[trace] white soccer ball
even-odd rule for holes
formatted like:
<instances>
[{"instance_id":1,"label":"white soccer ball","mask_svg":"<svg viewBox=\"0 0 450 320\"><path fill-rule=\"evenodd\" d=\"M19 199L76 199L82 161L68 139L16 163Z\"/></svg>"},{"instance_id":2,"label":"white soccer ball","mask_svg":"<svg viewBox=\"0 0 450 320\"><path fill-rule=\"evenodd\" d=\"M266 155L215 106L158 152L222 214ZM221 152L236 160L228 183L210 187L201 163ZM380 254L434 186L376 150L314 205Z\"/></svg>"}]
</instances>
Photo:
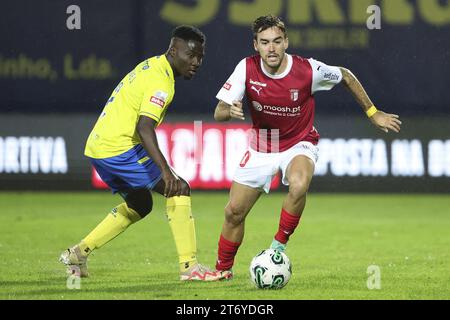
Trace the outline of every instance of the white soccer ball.
<instances>
[{"instance_id":1,"label":"white soccer ball","mask_svg":"<svg viewBox=\"0 0 450 320\"><path fill-rule=\"evenodd\" d=\"M280 251L272 249L266 249L253 258L250 265L250 273L251 279L257 288L264 289L281 289L287 284L291 277L292 271L290 261L286 254Z\"/></svg>"}]
</instances>

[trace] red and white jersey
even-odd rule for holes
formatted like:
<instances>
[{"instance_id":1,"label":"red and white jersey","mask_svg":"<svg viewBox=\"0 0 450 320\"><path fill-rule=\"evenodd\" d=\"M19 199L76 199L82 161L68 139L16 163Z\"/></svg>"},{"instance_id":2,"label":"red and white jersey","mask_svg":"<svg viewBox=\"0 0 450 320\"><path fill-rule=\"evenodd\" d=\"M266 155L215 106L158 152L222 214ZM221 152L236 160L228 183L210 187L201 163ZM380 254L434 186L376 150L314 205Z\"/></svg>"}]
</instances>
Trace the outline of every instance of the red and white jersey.
<instances>
[{"instance_id":1,"label":"red and white jersey","mask_svg":"<svg viewBox=\"0 0 450 320\"><path fill-rule=\"evenodd\" d=\"M339 67L329 66L313 59L306 59L299 56L286 54L287 64L286 70L281 74L273 75L266 71L259 55L248 57L240 61L232 74L218 93L216 98L230 105L235 101L241 101L246 96L253 123L253 132L250 143L251 148L260 152L282 152L302 141L307 141L317 145L320 136L313 125L315 105L314 92L331 89L342 80L342 74Z\"/></svg>"}]
</instances>

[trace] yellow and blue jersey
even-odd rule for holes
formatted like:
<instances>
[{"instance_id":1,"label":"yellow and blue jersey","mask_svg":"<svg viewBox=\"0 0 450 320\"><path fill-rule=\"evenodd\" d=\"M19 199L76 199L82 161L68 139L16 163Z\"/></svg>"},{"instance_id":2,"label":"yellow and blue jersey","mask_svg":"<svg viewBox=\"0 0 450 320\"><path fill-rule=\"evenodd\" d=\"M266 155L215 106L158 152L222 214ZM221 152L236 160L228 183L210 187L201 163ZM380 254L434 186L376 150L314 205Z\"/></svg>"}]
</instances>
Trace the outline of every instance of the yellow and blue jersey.
<instances>
[{"instance_id":1,"label":"yellow and blue jersey","mask_svg":"<svg viewBox=\"0 0 450 320\"><path fill-rule=\"evenodd\" d=\"M173 99L175 91L175 82L172 69L164 54L146 60L137 65L135 69L125 76L113 91L87 140L85 151L85 155L91 158L100 159L113 157L121 154L141 143L136 127L140 116L146 116L156 121L158 126L162 121L168 107Z\"/></svg>"}]
</instances>

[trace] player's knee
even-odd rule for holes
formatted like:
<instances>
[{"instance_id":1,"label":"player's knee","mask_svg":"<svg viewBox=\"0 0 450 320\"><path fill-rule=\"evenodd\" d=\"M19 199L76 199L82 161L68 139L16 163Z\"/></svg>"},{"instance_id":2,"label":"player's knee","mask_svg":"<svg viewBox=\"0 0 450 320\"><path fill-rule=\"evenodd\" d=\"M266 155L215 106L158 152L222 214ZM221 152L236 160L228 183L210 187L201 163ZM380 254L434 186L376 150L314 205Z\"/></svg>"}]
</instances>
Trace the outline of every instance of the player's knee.
<instances>
[{"instance_id":1,"label":"player's knee","mask_svg":"<svg viewBox=\"0 0 450 320\"><path fill-rule=\"evenodd\" d=\"M296 179L298 180L291 181L289 185L289 192L293 197L297 198L301 198L305 196L309 188L309 183L303 179Z\"/></svg>"},{"instance_id":2,"label":"player's knee","mask_svg":"<svg viewBox=\"0 0 450 320\"><path fill-rule=\"evenodd\" d=\"M184 180L181 180L181 195L186 196L190 196L191 190L189 183Z\"/></svg>"},{"instance_id":3,"label":"player's knee","mask_svg":"<svg viewBox=\"0 0 450 320\"><path fill-rule=\"evenodd\" d=\"M244 209L240 206L229 203L225 208L225 220L229 223L233 225L239 225L243 223L245 219L245 213Z\"/></svg>"},{"instance_id":4,"label":"player's knee","mask_svg":"<svg viewBox=\"0 0 450 320\"><path fill-rule=\"evenodd\" d=\"M153 202L151 198L150 197L147 201L136 203L131 204L133 205L127 205L131 208L137 212L141 218L143 218L149 214L152 210L153 206Z\"/></svg>"},{"instance_id":5,"label":"player's knee","mask_svg":"<svg viewBox=\"0 0 450 320\"><path fill-rule=\"evenodd\" d=\"M143 218L149 214L152 210L153 206L153 201L150 192L146 191L147 192L136 192L128 195L125 200L127 204L127 206L137 212L141 218Z\"/></svg>"}]
</instances>

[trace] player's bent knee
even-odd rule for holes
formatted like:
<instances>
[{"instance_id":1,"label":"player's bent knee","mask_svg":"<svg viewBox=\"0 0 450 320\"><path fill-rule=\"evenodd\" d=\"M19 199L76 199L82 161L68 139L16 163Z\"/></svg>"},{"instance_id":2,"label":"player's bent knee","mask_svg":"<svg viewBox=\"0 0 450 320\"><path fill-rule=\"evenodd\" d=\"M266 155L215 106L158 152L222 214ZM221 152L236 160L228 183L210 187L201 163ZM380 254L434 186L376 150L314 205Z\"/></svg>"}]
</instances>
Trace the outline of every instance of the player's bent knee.
<instances>
[{"instance_id":1,"label":"player's bent knee","mask_svg":"<svg viewBox=\"0 0 450 320\"><path fill-rule=\"evenodd\" d=\"M289 188L289 192L292 196L296 198L300 198L305 196L309 188L309 184L307 182L299 180L300 181L297 181L290 183Z\"/></svg>"},{"instance_id":2,"label":"player's bent knee","mask_svg":"<svg viewBox=\"0 0 450 320\"><path fill-rule=\"evenodd\" d=\"M141 218L143 218L149 214L152 210L153 206L153 203L151 199L149 199L151 200L145 203L141 203L137 204L133 203L132 205L127 205L131 208L137 212Z\"/></svg>"},{"instance_id":3,"label":"player's bent knee","mask_svg":"<svg viewBox=\"0 0 450 320\"><path fill-rule=\"evenodd\" d=\"M243 223L245 219L245 213L243 209L237 206L234 206L230 204L228 204L225 208L225 220L229 223L235 225L239 225Z\"/></svg>"},{"instance_id":4,"label":"player's bent knee","mask_svg":"<svg viewBox=\"0 0 450 320\"><path fill-rule=\"evenodd\" d=\"M181 195L186 196L190 196L191 190L190 186L187 181L181 180Z\"/></svg>"},{"instance_id":5,"label":"player's bent knee","mask_svg":"<svg viewBox=\"0 0 450 320\"><path fill-rule=\"evenodd\" d=\"M147 190L143 191L138 191L128 194L128 195L125 199L127 206L137 212L141 218L143 218L149 214L152 210L153 206L153 202L151 194Z\"/></svg>"},{"instance_id":6,"label":"player's bent knee","mask_svg":"<svg viewBox=\"0 0 450 320\"><path fill-rule=\"evenodd\" d=\"M150 214L153 208L153 204L151 200L150 202L145 205L147 206L145 206L141 208L140 207L140 212L138 212L141 216L143 218L149 214Z\"/></svg>"}]
</instances>

